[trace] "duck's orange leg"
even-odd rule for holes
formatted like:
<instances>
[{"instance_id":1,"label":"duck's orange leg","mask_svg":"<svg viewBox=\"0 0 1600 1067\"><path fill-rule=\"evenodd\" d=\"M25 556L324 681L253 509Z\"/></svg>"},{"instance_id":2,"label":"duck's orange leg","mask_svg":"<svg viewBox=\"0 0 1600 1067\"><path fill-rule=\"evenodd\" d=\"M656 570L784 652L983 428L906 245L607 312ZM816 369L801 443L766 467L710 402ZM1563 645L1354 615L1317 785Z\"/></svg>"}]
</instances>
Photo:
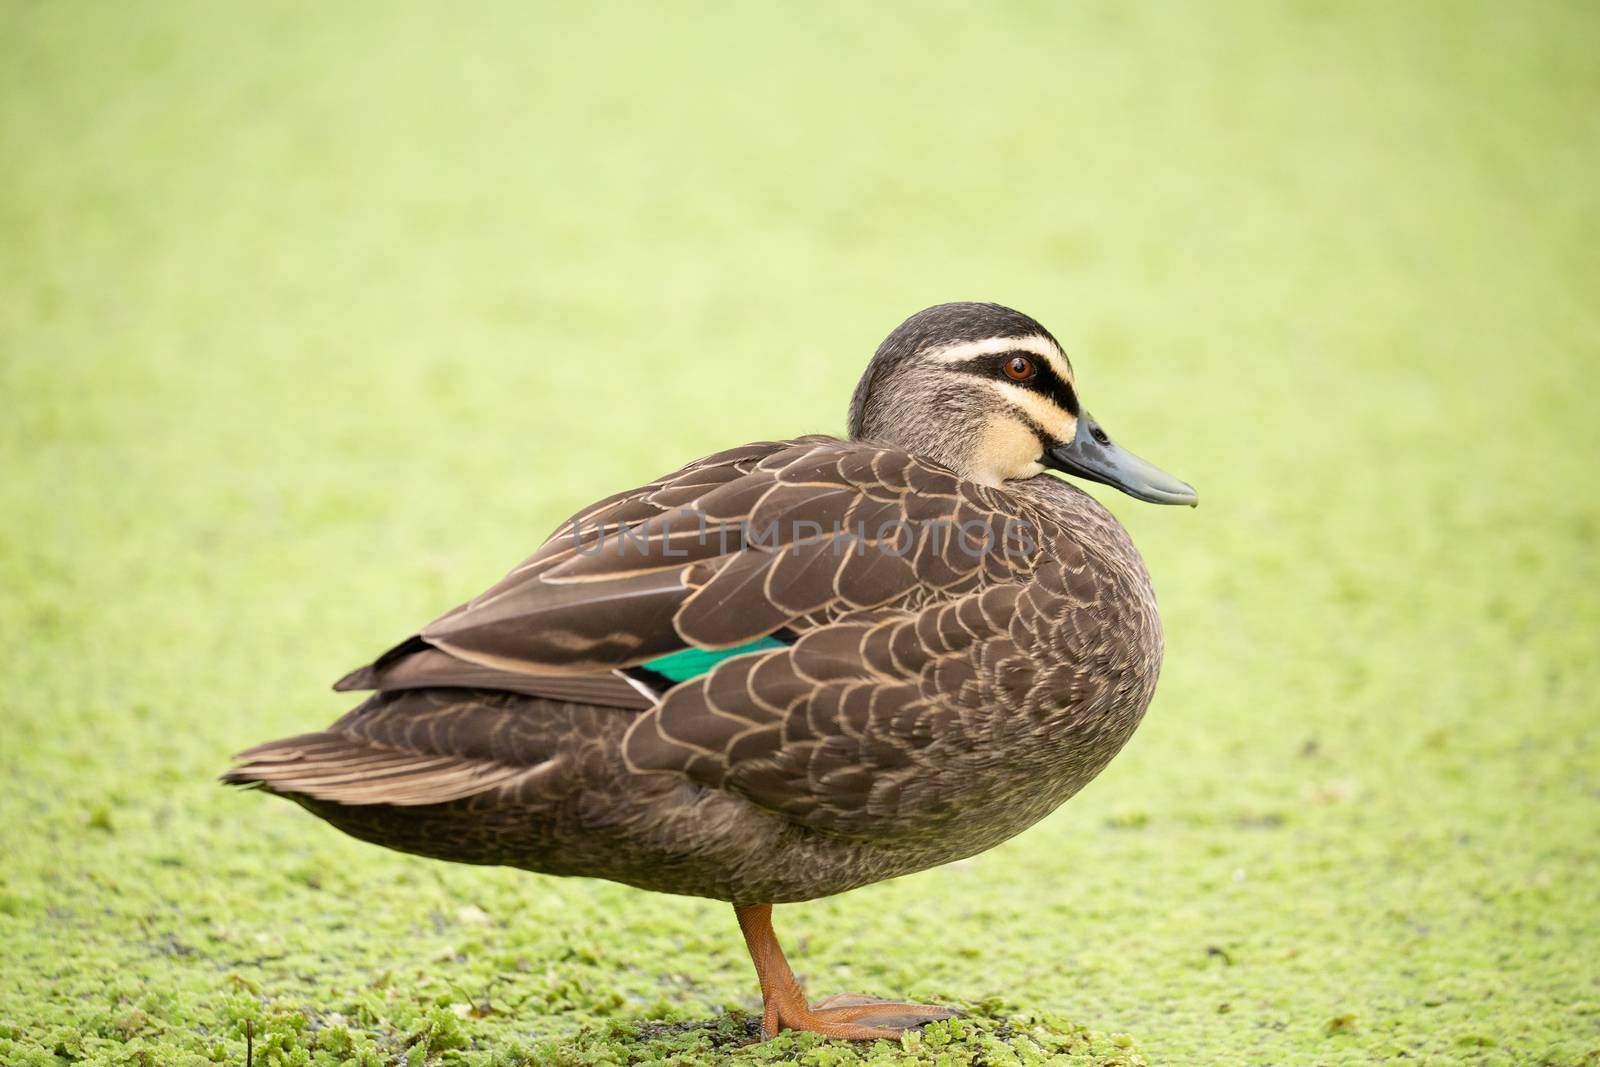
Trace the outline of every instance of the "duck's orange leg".
<instances>
[{"instance_id":1,"label":"duck's orange leg","mask_svg":"<svg viewBox=\"0 0 1600 1067\"><path fill-rule=\"evenodd\" d=\"M836 995L811 1006L789 966L771 926L771 904L735 906L736 914L758 976L764 1004L762 1031L768 1039L785 1029L814 1032L828 1037L855 1040L894 1039L905 1029L931 1021L950 1018L958 1013L938 1006L887 1001L853 994Z\"/></svg>"}]
</instances>

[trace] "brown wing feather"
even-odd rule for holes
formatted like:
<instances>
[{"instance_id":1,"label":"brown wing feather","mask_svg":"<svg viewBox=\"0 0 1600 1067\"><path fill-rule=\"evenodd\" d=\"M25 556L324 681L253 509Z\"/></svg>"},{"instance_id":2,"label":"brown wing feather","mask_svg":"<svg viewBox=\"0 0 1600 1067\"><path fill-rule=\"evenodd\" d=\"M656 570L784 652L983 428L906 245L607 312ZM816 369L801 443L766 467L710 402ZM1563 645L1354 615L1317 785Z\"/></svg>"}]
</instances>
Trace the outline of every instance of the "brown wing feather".
<instances>
[{"instance_id":1,"label":"brown wing feather","mask_svg":"<svg viewBox=\"0 0 1600 1067\"><path fill-rule=\"evenodd\" d=\"M379 690L390 691L442 687L458 687L487 689L618 708L643 709L654 703L619 675L610 672L586 675L538 675L489 667L458 659L419 640L404 653L351 673L334 686L337 691Z\"/></svg>"},{"instance_id":2,"label":"brown wing feather","mask_svg":"<svg viewBox=\"0 0 1600 1067\"><path fill-rule=\"evenodd\" d=\"M537 552L484 594L446 613L421 632L396 645L372 663L347 674L333 685L339 691L416 689L432 686L467 686L630 709L649 707L650 701L609 668L611 659L644 657L652 648L631 643L624 629L604 619L600 604L615 604L615 614L644 631L671 632L651 610L651 602L665 591L669 608L682 594L670 581L665 587L636 570L628 576L639 580L604 590L564 590L545 597L538 576L572 559L584 559L580 551L623 528L637 526L740 479L773 450L791 447L797 442L760 442L709 456L653 483L603 499L578 513L551 534ZM558 624L545 626L541 613L569 617L574 598L597 604L589 619L600 624L600 632L584 634ZM494 647L515 647L523 637L529 643L526 652L515 657L496 656ZM472 634L462 651L448 636L458 631ZM684 646L676 639L659 650L668 653ZM599 657L600 665L586 662L584 656Z\"/></svg>"},{"instance_id":3,"label":"brown wing feather","mask_svg":"<svg viewBox=\"0 0 1600 1067\"><path fill-rule=\"evenodd\" d=\"M524 693L562 697L575 690L546 678L591 679L688 647L734 647L784 628L805 631L860 611L926 596L928 586L956 593L985 580L985 558L995 547L961 531L987 530L997 498L962 483L949 471L886 447L813 437L752 445L707 458L646 486L599 502L562 526L537 552L486 593L435 621L371 667L346 678L343 687L425 684L482 684ZM636 708L639 703L614 685L583 682L595 701ZM420 656L428 648L446 657Z\"/></svg>"}]
</instances>

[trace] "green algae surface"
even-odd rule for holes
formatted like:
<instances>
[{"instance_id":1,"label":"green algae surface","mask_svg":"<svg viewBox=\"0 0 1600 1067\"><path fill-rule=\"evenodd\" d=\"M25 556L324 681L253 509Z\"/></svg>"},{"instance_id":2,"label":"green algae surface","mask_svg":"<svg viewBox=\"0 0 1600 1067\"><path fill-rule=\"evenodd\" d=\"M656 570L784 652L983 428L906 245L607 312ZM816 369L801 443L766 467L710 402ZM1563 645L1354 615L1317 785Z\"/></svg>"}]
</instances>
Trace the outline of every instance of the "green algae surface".
<instances>
[{"instance_id":1,"label":"green algae surface","mask_svg":"<svg viewBox=\"0 0 1600 1067\"><path fill-rule=\"evenodd\" d=\"M1594 396L1600 369L1600 19L1591 5L1428 3L700 5L93 5L12 1L0 8L0 1064L227 1064L262 1064L1600 1064L1600 425ZM751 1042L757 987L728 907L603 884L433 863L356 843L284 802L214 784L233 750L323 725L349 705L328 683L495 579L582 504L743 440L841 429L847 396L875 343L908 312L949 299L997 299L1043 319L1073 354L1085 403L1117 438L1200 488L1199 510L1153 508L1103 493L1143 549L1162 602L1169 656L1149 719L1106 774L1040 826L975 860L775 913L778 929L807 987L948 1002L967 1014L895 1043Z\"/></svg>"}]
</instances>

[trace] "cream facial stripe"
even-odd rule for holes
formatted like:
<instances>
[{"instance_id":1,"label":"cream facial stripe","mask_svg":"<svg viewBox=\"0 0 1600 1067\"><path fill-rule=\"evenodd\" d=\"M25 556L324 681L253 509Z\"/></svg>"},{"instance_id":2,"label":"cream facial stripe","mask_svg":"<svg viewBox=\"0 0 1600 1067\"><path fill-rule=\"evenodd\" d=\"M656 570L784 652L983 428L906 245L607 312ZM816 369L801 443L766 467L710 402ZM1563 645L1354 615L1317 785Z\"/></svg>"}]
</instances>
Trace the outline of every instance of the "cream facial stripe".
<instances>
[{"instance_id":1,"label":"cream facial stripe","mask_svg":"<svg viewBox=\"0 0 1600 1067\"><path fill-rule=\"evenodd\" d=\"M1064 382L1072 383L1072 371L1064 356L1050 339L1042 335L1036 334L1019 337L995 337L956 343L928 350L923 358L938 363L961 363L983 356L1011 352L1024 352L1037 357L1049 365Z\"/></svg>"},{"instance_id":2,"label":"cream facial stripe","mask_svg":"<svg viewBox=\"0 0 1600 1067\"><path fill-rule=\"evenodd\" d=\"M996 414L987 422L972 476L976 480L989 485L998 485L1006 480L1032 477L1044 470L1039 460L1043 451L1036 430L1011 417Z\"/></svg>"},{"instance_id":3,"label":"cream facial stripe","mask_svg":"<svg viewBox=\"0 0 1600 1067\"><path fill-rule=\"evenodd\" d=\"M1076 418L1049 397L1036 391L1017 384L997 380L990 383L1010 407L1018 410L1028 418L1038 430L1042 430L1055 442L1071 441L1076 431Z\"/></svg>"}]
</instances>

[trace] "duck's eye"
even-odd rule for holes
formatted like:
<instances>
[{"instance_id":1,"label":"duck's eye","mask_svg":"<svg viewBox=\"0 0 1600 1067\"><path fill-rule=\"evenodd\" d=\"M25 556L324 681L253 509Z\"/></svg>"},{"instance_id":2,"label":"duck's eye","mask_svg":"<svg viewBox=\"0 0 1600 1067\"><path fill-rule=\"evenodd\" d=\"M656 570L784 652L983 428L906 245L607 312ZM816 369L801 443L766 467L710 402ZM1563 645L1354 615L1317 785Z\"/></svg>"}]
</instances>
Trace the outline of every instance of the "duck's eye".
<instances>
[{"instance_id":1,"label":"duck's eye","mask_svg":"<svg viewBox=\"0 0 1600 1067\"><path fill-rule=\"evenodd\" d=\"M1012 380L1020 382L1030 380L1035 374L1035 367L1033 361L1023 356L1018 355L1008 358L1003 365L1004 374Z\"/></svg>"}]
</instances>

